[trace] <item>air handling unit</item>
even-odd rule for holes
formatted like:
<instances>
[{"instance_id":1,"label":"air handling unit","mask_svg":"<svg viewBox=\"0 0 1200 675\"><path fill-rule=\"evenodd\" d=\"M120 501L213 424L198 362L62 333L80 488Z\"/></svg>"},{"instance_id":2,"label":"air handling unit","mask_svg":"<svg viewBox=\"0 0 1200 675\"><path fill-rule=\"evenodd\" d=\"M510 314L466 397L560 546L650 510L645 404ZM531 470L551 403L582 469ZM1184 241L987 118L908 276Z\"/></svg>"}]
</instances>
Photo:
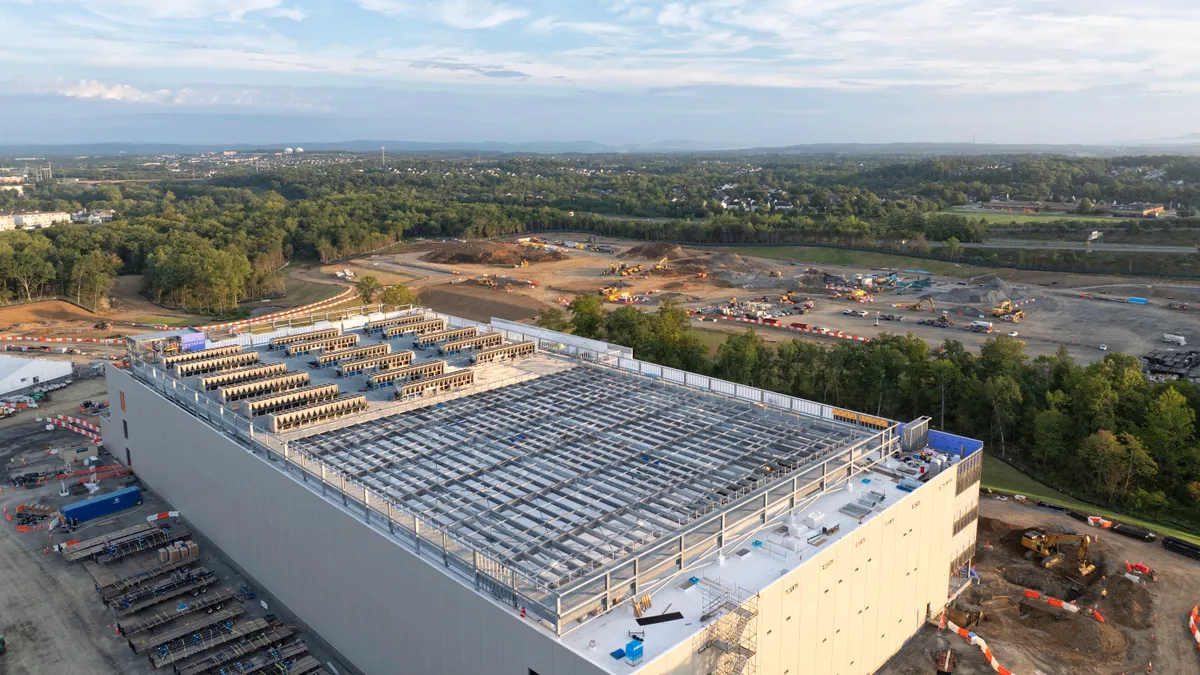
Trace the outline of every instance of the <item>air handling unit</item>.
<instances>
[{"instance_id":1,"label":"air handling unit","mask_svg":"<svg viewBox=\"0 0 1200 675\"><path fill-rule=\"evenodd\" d=\"M290 357L305 355L317 350L325 352L350 348L356 345L359 340L359 334L348 334L295 343L285 347L285 354Z\"/></svg>"},{"instance_id":2,"label":"air handling unit","mask_svg":"<svg viewBox=\"0 0 1200 675\"><path fill-rule=\"evenodd\" d=\"M417 338L414 342L414 347L421 349L428 349L433 347L442 342L452 341L475 337L479 334L478 327L473 327L428 334Z\"/></svg>"},{"instance_id":3,"label":"air handling unit","mask_svg":"<svg viewBox=\"0 0 1200 675\"><path fill-rule=\"evenodd\" d=\"M335 337L341 335L341 330L337 328L333 328L293 334L272 339L269 344L271 350L282 350L291 345L299 343Z\"/></svg>"},{"instance_id":4,"label":"air handling unit","mask_svg":"<svg viewBox=\"0 0 1200 675\"><path fill-rule=\"evenodd\" d=\"M366 324L364 328L364 333L368 335L375 335L380 334L389 328L417 324L431 320L425 314L416 314L408 316L398 317L373 321Z\"/></svg>"},{"instance_id":5,"label":"air handling unit","mask_svg":"<svg viewBox=\"0 0 1200 675\"><path fill-rule=\"evenodd\" d=\"M489 333L478 337L448 342L442 345L438 349L439 355L449 355L468 350L477 349L481 349L503 345L503 337L498 333Z\"/></svg>"},{"instance_id":6,"label":"air handling unit","mask_svg":"<svg viewBox=\"0 0 1200 675\"><path fill-rule=\"evenodd\" d=\"M221 372L254 364L259 362L260 358L259 354L255 352L246 352L210 359L181 363L175 366L177 377L184 378L195 375L202 375L212 373Z\"/></svg>"},{"instance_id":7,"label":"air handling unit","mask_svg":"<svg viewBox=\"0 0 1200 675\"><path fill-rule=\"evenodd\" d=\"M249 366L209 376L200 377L197 382L197 388L203 391L210 391L223 387L282 374L288 371L287 365L283 363L266 364Z\"/></svg>"},{"instance_id":8,"label":"air handling unit","mask_svg":"<svg viewBox=\"0 0 1200 675\"><path fill-rule=\"evenodd\" d=\"M373 345L324 353L313 361L309 362L310 367L320 369L336 367L340 363L354 360L387 355L391 353L391 345L384 343Z\"/></svg>"},{"instance_id":9,"label":"air handling unit","mask_svg":"<svg viewBox=\"0 0 1200 675\"><path fill-rule=\"evenodd\" d=\"M238 345L220 347L166 356L162 357L162 364L166 367L170 367L178 364L204 360L224 356L241 353L244 349Z\"/></svg>"},{"instance_id":10,"label":"air handling unit","mask_svg":"<svg viewBox=\"0 0 1200 675\"><path fill-rule=\"evenodd\" d=\"M481 350L472 355L471 359L473 363L482 365L499 361L531 356L537 353L537 345L535 341L524 341L515 344L488 349Z\"/></svg>"},{"instance_id":11,"label":"air handling unit","mask_svg":"<svg viewBox=\"0 0 1200 675\"><path fill-rule=\"evenodd\" d=\"M223 404L244 399L285 392L309 385L310 377L308 373L304 372L285 373L285 374L241 384L219 388L218 398Z\"/></svg>"},{"instance_id":12,"label":"air handling unit","mask_svg":"<svg viewBox=\"0 0 1200 675\"><path fill-rule=\"evenodd\" d=\"M412 363L414 355L413 351L404 351L383 356L339 363L337 367L337 377L347 377L355 375L371 370L377 371L406 366Z\"/></svg>"},{"instance_id":13,"label":"air handling unit","mask_svg":"<svg viewBox=\"0 0 1200 675\"><path fill-rule=\"evenodd\" d=\"M395 383L405 382L427 378L440 376L445 373L446 362L440 361L428 361L409 366L376 372L367 378L367 389L375 389Z\"/></svg>"},{"instance_id":14,"label":"air handling unit","mask_svg":"<svg viewBox=\"0 0 1200 675\"><path fill-rule=\"evenodd\" d=\"M440 332L445 330L447 326L446 320L442 319L436 319L412 324L395 326L385 329L382 334L385 339L393 339L407 335L423 336L427 334Z\"/></svg>"}]
</instances>

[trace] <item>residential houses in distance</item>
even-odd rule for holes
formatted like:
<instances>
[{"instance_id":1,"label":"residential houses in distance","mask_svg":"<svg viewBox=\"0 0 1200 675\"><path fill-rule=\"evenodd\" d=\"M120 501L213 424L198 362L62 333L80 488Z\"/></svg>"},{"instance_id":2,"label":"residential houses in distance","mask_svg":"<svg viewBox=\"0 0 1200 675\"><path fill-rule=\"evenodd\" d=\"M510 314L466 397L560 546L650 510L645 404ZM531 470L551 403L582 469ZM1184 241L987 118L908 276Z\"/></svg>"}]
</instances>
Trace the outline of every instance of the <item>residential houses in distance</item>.
<instances>
[{"instance_id":1,"label":"residential houses in distance","mask_svg":"<svg viewBox=\"0 0 1200 675\"><path fill-rule=\"evenodd\" d=\"M1079 204L1074 200L1060 202L1046 201L1028 201L995 198L979 205L983 210L1007 213L1032 214L1039 213L1051 213L1074 214L1078 209ZM1092 211L1097 215L1110 215L1115 217L1152 218L1162 216L1166 210L1164 204L1137 203L1125 204L1096 202Z\"/></svg>"},{"instance_id":2,"label":"residential houses in distance","mask_svg":"<svg viewBox=\"0 0 1200 675\"><path fill-rule=\"evenodd\" d=\"M88 210L85 209L71 214L70 218L71 222L84 224L97 225L103 223L112 221L116 216L116 212L110 209Z\"/></svg>"}]
</instances>

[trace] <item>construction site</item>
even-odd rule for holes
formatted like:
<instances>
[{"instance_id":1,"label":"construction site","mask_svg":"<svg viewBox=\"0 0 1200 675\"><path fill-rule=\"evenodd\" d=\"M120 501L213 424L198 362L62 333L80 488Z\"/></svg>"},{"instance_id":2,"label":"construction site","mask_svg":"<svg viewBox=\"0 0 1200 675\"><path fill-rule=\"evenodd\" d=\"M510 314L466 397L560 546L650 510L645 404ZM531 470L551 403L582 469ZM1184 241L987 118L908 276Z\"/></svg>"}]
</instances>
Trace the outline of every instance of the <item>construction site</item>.
<instances>
[{"instance_id":1,"label":"construction site","mask_svg":"<svg viewBox=\"0 0 1200 675\"><path fill-rule=\"evenodd\" d=\"M249 578L179 511L139 480L130 467L99 442L100 408L91 399L104 397L103 379L78 381L54 392L54 400L7 421L0 430L0 456L8 473L0 494L5 520L0 545L0 599L5 608L0 623L0 672L13 675L149 672L159 670L196 675L221 672L329 674L330 653L278 600Z\"/></svg>"},{"instance_id":2,"label":"construction site","mask_svg":"<svg viewBox=\"0 0 1200 675\"><path fill-rule=\"evenodd\" d=\"M1032 356L1054 353L1063 345L1079 363L1100 360L1108 350L1139 354L1155 349L1164 333L1200 339L1196 317L1185 308L1200 297L1200 289L1151 279L1139 285L1126 278L1010 271L1003 278L985 271L974 277L965 265L960 276L942 276L918 269L889 269L803 264L704 247L686 247L662 242L636 243L579 235L576 239L531 237L482 244L422 241L396 253L373 256L361 261L363 268L412 277L407 283L436 309L483 322L495 315L514 320L531 320L541 308L564 307L581 294L599 294L609 306L636 305L650 310L668 298L683 303L703 330L728 333L744 331L750 321L767 341L802 339L831 343L847 339L864 340L884 332L912 333L936 347L948 338L976 350L990 337L1015 333Z\"/></svg>"},{"instance_id":3,"label":"construction site","mask_svg":"<svg viewBox=\"0 0 1200 675\"><path fill-rule=\"evenodd\" d=\"M1200 673L1200 647L1189 626L1200 588L1200 553L1188 556L1168 548L1148 532L1017 496L981 495L976 553L972 563L972 584L947 609L946 622L930 625L879 671L883 675L916 675L934 672L973 675L998 672L1115 675L1122 673Z\"/></svg>"},{"instance_id":4,"label":"construction site","mask_svg":"<svg viewBox=\"0 0 1200 675\"><path fill-rule=\"evenodd\" d=\"M301 319L273 330L197 341L188 330L146 335L131 343L128 369L109 368L108 387L113 404L100 421L105 445L183 517L328 645L344 673L627 673L872 673L969 584L981 454L979 442L928 430L928 419L896 422L638 361L628 349L498 319L481 323L414 307L346 315L333 322Z\"/></svg>"}]
</instances>

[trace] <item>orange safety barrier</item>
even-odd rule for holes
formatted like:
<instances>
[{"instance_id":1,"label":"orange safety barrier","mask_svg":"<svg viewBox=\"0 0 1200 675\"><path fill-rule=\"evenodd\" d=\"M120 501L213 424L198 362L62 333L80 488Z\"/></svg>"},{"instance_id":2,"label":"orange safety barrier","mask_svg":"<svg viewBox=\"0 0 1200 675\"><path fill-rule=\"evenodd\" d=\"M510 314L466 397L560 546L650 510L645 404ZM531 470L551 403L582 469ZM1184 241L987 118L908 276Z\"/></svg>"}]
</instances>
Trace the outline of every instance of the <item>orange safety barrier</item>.
<instances>
[{"instance_id":1,"label":"orange safety barrier","mask_svg":"<svg viewBox=\"0 0 1200 675\"><path fill-rule=\"evenodd\" d=\"M1061 608L1074 613L1079 613L1078 607L1072 603L1066 602L1043 594L1037 591L1030 589L1025 589L1023 592L1024 596L1033 599L1040 599L1055 607Z\"/></svg>"},{"instance_id":2,"label":"orange safety barrier","mask_svg":"<svg viewBox=\"0 0 1200 675\"><path fill-rule=\"evenodd\" d=\"M16 531L24 533L24 532L28 532L32 529L28 526L23 525L19 525L17 526L16 527Z\"/></svg>"},{"instance_id":3,"label":"orange safety barrier","mask_svg":"<svg viewBox=\"0 0 1200 675\"><path fill-rule=\"evenodd\" d=\"M250 319L232 322L194 327L197 330L204 331L266 323L311 313L339 304L357 294L356 289L350 288L330 299L285 311Z\"/></svg>"},{"instance_id":4,"label":"orange safety barrier","mask_svg":"<svg viewBox=\"0 0 1200 675\"><path fill-rule=\"evenodd\" d=\"M1200 623L1200 609L1194 607L1189 616L1188 627L1193 638L1197 643L1197 649L1200 650L1200 627L1198 627L1198 623Z\"/></svg>"},{"instance_id":5,"label":"orange safety barrier","mask_svg":"<svg viewBox=\"0 0 1200 675\"><path fill-rule=\"evenodd\" d=\"M971 644L979 647L993 669L1000 675L1014 675L1012 672L1000 665L984 639L976 634L958 626L943 617L947 627L952 631L958 634L965 639Z\"/></svg>"}]
</instances>

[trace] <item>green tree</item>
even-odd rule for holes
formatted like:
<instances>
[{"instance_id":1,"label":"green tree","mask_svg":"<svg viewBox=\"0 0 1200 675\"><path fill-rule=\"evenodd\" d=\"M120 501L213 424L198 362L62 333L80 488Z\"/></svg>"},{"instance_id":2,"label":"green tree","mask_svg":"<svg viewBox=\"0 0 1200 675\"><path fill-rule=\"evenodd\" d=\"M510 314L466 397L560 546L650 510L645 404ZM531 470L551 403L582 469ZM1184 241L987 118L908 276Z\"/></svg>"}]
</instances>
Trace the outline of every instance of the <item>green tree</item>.
<instances>
[{"instance_id":1,"label":"green tree","mask_svg":"<svg viewBox=\"0 0 1200 675\"><path fill-rule=\"evenodd\" d=\"M376 277L367 275L363 277L356 283L355 288L363 304L373 304L376 294L382 289L382 285Z\"/></svg>"},{"instance_id":2,"label":"green tree","mask_svg":"<svg viewBox=\"0 0 1200 675\"><path fill-rule=\"evenodd\" d=\"M381 303L393 307L419 304L419 298L417 294L413 292L404 284L395 284L384 289L379 295L378 300Z\"/></svg>"},{"instance_id":3,"label":"green tree","mask_svg":"<svg viewBox=\"0 0 1200 675\"><path fill-rule=\"evenodd\" d=\"M605 312L600 298L595 295L585 294L576 297L570 306L572 313L571 324L573 333L581 337L595 339L602 338L605 319Z\"/></svg>"},{"instance_id":4,"label":"green tree","mask_svg":"<svg viewBox=\"0 0 1200 675\"><path fill-rule=\"evenodd\" d=\"M1091 199L1085 197L1080 200L1076 209L1076 212L1080 214L1092 214L1095 210L1095 205Z\"/></svg>"},{"instance_id":5,"label":"green tree","mask_svg":"<svg viewBox=\"0 0 1200 675\"><path fill-rule=\"evenodd\" d=\"M1048 409L1037 413L1034 418L1034 445L1040 456L1040 462L1043 467L1056 467L1065 458L1067 450L1070 430L1070 421L1064 413L1055 409Z\"/></svg>"},{"instance_id":6,"label":"green tree","mask_svg":"<svg viewBox=\"0 0 1200 675\"><path fill-rule=\"evenodd\" d=\"M555 307L548 307L539 311L536 323L537 326L550 330L561 332L570 332L572 326L570 322L566 317L563 311Z\"/></svg>"},{"instance_id":7,"label":"green tree","mask_svg":"<svg viewBox=\"0 0 1200 675\"><path fill-rule=\"evenodd\" d=\"M1005 432L1015 419L1018 407L1023 399L1020 388L1016 380L1011 375L1004 374L991 377L984 383L983 388L984 395L994 414L996 426L1000 436L1001 451L1000 456L1005 458L1007 449Z\"/></svg>"}]
</instances>

